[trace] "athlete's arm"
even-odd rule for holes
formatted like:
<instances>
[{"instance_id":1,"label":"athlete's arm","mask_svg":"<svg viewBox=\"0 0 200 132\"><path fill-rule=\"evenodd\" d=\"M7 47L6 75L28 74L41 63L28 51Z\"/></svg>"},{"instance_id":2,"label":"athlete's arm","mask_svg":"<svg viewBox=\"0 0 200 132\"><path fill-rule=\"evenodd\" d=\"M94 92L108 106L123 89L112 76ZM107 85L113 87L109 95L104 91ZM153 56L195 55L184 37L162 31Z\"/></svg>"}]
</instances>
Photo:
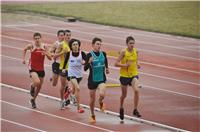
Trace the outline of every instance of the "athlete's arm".
<instances>
[{"instance_id":1,"label":"athlete's arm","mask_svg":"<svg viewBox=\"0 0 200 132\"><path fill-rule=\"evenodd\" d=\"M86 71L90 68L91 64L92 60L93 61L91 53L88 53L86 57L84 68L85 72Z\"/></svg>"},{"instance_id":2,"label":"athlete's arm","mask_svg":"<svg viewBox=\"0 0 200 132\"><path fill-rule=\"evenodd\" d=\"M26 64L26 63L25 59L27 50L31 50L33 46L31 45L33 44L30 44L26 46L23 50L22 59L22 63L25 64Z\"/></svg>"},{"instance_id":3,"label":"athlete's arm","mask_svg":"<svg viewBox=\"0 0 200 132\"><path fill-rule=\"evenodd\" d=\"M138 57L139 53L138 55L139 52L137 50L136 54L137 52L137 61L136 59L137 68L140 69L141 67L139 63L138 62Z\"/></svg>"},{"instance_id":4,"label":"athlete's arm","mask_svg":"<svg viewBox=\"0 0 200 132\"><path fill-rule=\"evenodd\" d=\"M62 68L62 70L65 69L66 66L69 60L70 52L67 52L67 54L65 56L64 64Z\"/></svg>"},{"instance_id":5,"label":"athlete's arm","mask_svg":"<svg viewBox=\"0 0 200 132\"><path fill-rule=\"evenodd\" d=\"M45 49L43 52L47 57L49 60L52 60L52 55L49 51L46 45L44 45L44 49Z\"/></svg>"},{"instance_id":6,"label":"athlete's arm","mask_svg":"<svg viewBox=\"0 0 200 132\"><path fill-rule=\"evenodd\" d=\"M108 62L106 53L104 52L103 52L105 59L105 64L106 70L106 74L109 74Z\"/></svg>"},{"instance_id":7,"label":"athlete's arm","mask_svg":"<svg viewBox=\"0 0 200 132\"><path fill-rule=\"evenodd\" d=\"M130 66L131 63L127 62L126 64L121 64L121 60L122 60L125 54L125 51L123 49L120 53L120 54L115 63L115 66L118 67L126 67Z\"/></svg>"}]
</instances>

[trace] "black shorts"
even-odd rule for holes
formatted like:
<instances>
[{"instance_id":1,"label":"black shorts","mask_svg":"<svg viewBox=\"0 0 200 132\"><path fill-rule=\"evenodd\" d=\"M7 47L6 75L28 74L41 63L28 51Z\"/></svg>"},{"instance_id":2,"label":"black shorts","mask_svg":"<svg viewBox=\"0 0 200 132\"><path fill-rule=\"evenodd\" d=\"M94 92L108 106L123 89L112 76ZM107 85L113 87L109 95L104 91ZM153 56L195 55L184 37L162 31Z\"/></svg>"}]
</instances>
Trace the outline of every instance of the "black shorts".
<instances>
[{"instance_id":1,"label":"black shorts","mask_svg":"<svg viewBox=\"0 0 200 132\"><path fill-rule=\"evenodd\" d=\"M79 84L82 79L82 78L83 77L77 78L73 76L71 77L66 78L69 79L67 80L76 79L78 83Z\"/></svg>"},{"instance_id":2,"label":"black shorts","mask_svg":"<svg viewBox=\"0 0 200 132\"><path fill-rule=\"evenodd\" d=\"M58 62L54 62L53 64L52 62L52 69L53 73L58 74L59 74L59 68L60 64Z\"/></svg>"},{"instance_id":3,"label":"black shorts","mask_svg":"<svg viewBox=\"0 0 200 132\"><path fill-rule=\"evenodd\" d=\"M120 75L120 80L119 78L121 85L127 86L128 85L132 86L130 85L133 85L131 83L134 78L139 79L139 76L137 75L129 78L127 77L121 77Z\"/></svg>"},{"instance_id":4,"label":"black shorts","mask_svg":"<svg viewBox=\"0 0 200 132\"><path fill-rule=\"evenodd\" d=\"M32 69L28 71L30 72L28 73L35 72L36 72L38 76L39 77L43 78L45 75L45 71L37 71ZM30 76L31 78L31 75Z\"/></svg>"},{"instance_id":5,"label":"black shorts","mask_svg":"<svg viewBox=\"0 0 200 132\"><path fill-rule=\"evenodd\" d=\"M68 72L67 69L65 73L61 72L63 71L59 69L59 75L63 77L66 77L67 79L68 75Z\"/></svg>"},{"instance_id":6,"label":"black shorts","mask_svg":"<svg viewBox=\"0 0 200 132\"><path fill-rule=\"evenodd\" d=\"M88 89L93 90L97 89L99 85L99 84L104 83L106 82L104 81L100 81L102 82L88 82Z\"/></svg>"}]
</instances>

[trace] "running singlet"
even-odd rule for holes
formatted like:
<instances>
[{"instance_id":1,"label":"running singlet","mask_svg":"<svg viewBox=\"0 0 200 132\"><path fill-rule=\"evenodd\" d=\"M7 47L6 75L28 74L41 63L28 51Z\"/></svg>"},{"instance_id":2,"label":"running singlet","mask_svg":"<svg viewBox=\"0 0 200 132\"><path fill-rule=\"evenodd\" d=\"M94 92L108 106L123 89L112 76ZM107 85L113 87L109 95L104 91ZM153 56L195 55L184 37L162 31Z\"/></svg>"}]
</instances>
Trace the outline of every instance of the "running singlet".
<instances>
[{"instance_id":1,"label":"running singlet","mask_svg":"<svg viewBox=\"0 0 200 132\"><path fill-rule=\"evenodd\" d=\"M128 78L138 75L137 62L137 52L136 47L135 49L134 47L132 52L129 52L127 48L126 48L124 56L122 60L121 61L122 64L126 64L127 62L131 62L131 65L128 67L121 67L120 70L120 76L125 77L130 77Z\"/></svg>"},{"instance_id":2,"label":"running singlet","mask_svg":"<svg viewBox=\"0 0 200 132\"><path fill-rule=\"evenodd\" d=\"M37 71L44 71L44 63L45 55L41 52L45 50L41 48L34 48L32 52L31 51L31 56L29 62L30 68Z\"/></svg>"},{"instance_id":3,"label":"running singlet","mask_svg":"<svg viewBox=\"0 0 200 132\"><path fill-rule=\"evenodd\" d=\"M98 56L97 57L93 51L92 51L90 52L93 58L92 67L92 77L94 78L92 78L94 82L98 82L103 81L104 77L105 60L105 58L103 54L104 53L100 51L100 55Z\"/></svg>"},{"instance_id":4,"label":"running singlet","mask_svg":"<svg viewBox=\"0 0 200 132\"><path fill-rule=\"evenodd\" d=\"M81 78L82 76L82 63L81 65L82 58L81 51L79 51L79 56L75 57L72 55L72 52L70 52L70 55L68 63L68 77L72 77Z\"/></svg>"},{"instance_id":5,"label":"running singlet","mask_svg":"<svg viewBox=\"0 0 200 132\"><path fill-rule=\"evenodd\" d=\"M64 64L65 57L65 53L70 52L70 47L69 49L68 42L67 44L64 40L62 43L62 51L64 51L64 55L63 53L60 57L60 65L59 69L68 69L68 62L65 68L63 68Z\"/></svg>"}]
</instances>

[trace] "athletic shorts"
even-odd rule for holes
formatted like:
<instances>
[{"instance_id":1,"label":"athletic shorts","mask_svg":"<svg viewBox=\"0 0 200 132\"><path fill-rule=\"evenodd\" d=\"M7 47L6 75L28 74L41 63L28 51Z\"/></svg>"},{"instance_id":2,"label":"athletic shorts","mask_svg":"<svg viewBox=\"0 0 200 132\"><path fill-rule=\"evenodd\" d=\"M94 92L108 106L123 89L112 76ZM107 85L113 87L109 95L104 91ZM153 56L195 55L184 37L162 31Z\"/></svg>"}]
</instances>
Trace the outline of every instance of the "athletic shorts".
<instances>
[{"instance_id":1,"label":"athletic shorts","mask_svg":"<svg viewBox=\"0 0 200 132\"><path fill-rule=\"evenodd\" d=\"M66 77L67 79L68 75L68 71L66 70L65 72L61 72L63 71L59 69L59 75L63 77Z\"/></svg>"},{"instance_id":2,"label":"athletic shorts","mask_svg":"<svg viewBox=\"0 0 200 132\"><path fill-rule=\"evenodd\" d=\"M76 79L78 83L79 84L82 79L82 77L78 78L74 77L76 76L72 76L67 78L69 79L67 80Z\"/></svg>"},{"instance_id":3,"label":"athletic shorts","mask_svg":"<svg viewBox=\"0 0 200 132\"><path fill-rule=\"evenodd\" d=\"M58 74L59 74L59 68L60 64L58 62L54 62L53 64L52 62L52 69L53 73Z\"/></svg>"},{"instance_id":4,"label":"athletic shorts","mask_svg":"<svg viewBox=\"0 0 200 132\"><path fill-rule=\"evenodd\" d=\"M38 76L39 77L43 78L45 75L45 71L37 71L32 69L28 71L30 72L28 73L35 72L36 72ZM31 78L31 75L30 76Z\"/></svg>"},{"instance_id":5,"label":"athletic shorts","mask_svg":"<svg viewBox=\"0 0 200 132\"><path fill-rule=\"evenodd\" d=\"M132 86L130 85L133 85L131 83L134 78L139 79L139 76L137 75L129 78L127 77L121 77L120 75L120 80L119 78L121 85L127 86L128 85Z\"/></svg>"},{"instance_id":6,"label":"athletic shorts","mask_svg":"<svg viewBox=\"0 0 200 132\"><path fill-rule=\"evenodd\" d=\"M102 82L88 82L88 89L93 90L97 89L99 85L99 84L104 83L106 82L104 81L100 81Z\"/></svg>"}]
</instances>

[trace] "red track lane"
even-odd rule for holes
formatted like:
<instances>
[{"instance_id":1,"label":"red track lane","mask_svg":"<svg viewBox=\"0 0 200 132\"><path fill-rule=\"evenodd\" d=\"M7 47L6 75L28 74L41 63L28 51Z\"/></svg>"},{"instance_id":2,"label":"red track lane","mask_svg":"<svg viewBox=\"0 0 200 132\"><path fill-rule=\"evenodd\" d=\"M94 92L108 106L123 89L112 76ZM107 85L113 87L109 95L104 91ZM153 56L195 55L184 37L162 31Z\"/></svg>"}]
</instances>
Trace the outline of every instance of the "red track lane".
<instances>
[{"instance_id":1,"label":"red track lane","mask_svg":"<svg viewBox=\"0 0 200 132\"><path fill-rule=\"evenodd\" d=\"M89 112L87 108L84 114L76 113L76 108L70 105L64 110L58 110L58 103L60 102L47 98L41 97L39 96L37 100L38 102L38 108L34 110L30 108L28 101L29 101L29 98L25 92L19 91L3 86L2 90L4 94L2 98L3 99L2 104L2 111L3 115L2 118L7 120L35 128L45 131L85 131L89 132L96 131L94 132L103 131L129 131L133 130L138 132L143 131L158 131L167 132L170 130L163 129L148 125L125 119L123 124L116 116L106 115L100 112L96 112L97 123L95 125L88 123ZM18 129L27 130L20 127L22 126L13 126L9 127L10 124L4 123L3 125L3 131L12 131ZM4 126L5 124L7 127Z\"/></svg>"},{"instance_id":2,"label":"red track lane","mask_svg":"<svg viewBox=\"0 0 200 132\"><path fill-rule=\"evenodd\" d=\"M177 70L172 70L151 65L146 64L142 64L141 72L153 74L151 75L141 74L140 76L140 80L145 87L141 89L141 97L139 110L140 108L144 119L150 120L176 127L192 131L199 131L199 99L164 91L162 89L188 94L194 96L199 96L199 85L188 84L188 83L177 81L180 80L191 82L198 84L199 73L192 73L184 71L184 72ZM82 34L77 32L73 33L73 29L83 31L89 33L110 34L110 35L124 39L129 34L122 31L129 31L136 35L136 43L137 41L158 42L162 42L179 48L191 45L195 48L198 44L199 40L182 38L181 40L174 37L160 34L149 33L133 30L112 27L100 29L99 30L98 25L83 23L77 23L73 24L56 21L48 22L48 26L52 25L55 28L38 28L38 26L27 27L23 27L23 30L15 28L7 28L3 27L2 32L3 36L2 43L2 65L2 82L11 85L29 89L29 84L28 71L26 66L21 64L21 61L13 59L20 59L22 54L19 48L23 48L28 42L11 39L4 37L4 35L21 39L30 40L32 41L32 36L33 32L27 30L36 30L50 33L43 35L43 40L47 43L52 43L56 38L56 32L59 28L58 27L68 28L72 30L73 36L84 38L82 41L82 49L87 50L92 48L87 39L91 40L93 36ZM186 59L177 57L167 56L169 58L165 59L162 59L167 57L156 53L151 53L141 51L140 60L157 64L191 70L198 72L199 70L199 61ZM109 88L107 91L107 97L105 101L108 106L108 110L118 112L119 104L119 98L121 93L120 88ZM51 74L49 66L46 70L46 76L44 86L41 92L52 96L59 97L58 92L58 88L53 88L49 83L49 78ZM107 45L107 42L119 45L124 43L124 40L117 41L113 38L102 37L105 44L102 47L106 52L115 50L120 51L121 48ZM83 81L81 83L81 102L87 105L89 100L87 97L88 96L87 81L87 76L84 75ZM126 115L131 115L133 103L132 98L133 94L130 87L129 92L125 104ZM107 76L109 77L107 82L114 83L118 82L118 70L111 68L111 74ZM192 52L179 49L177 54L185 56L196 57L197 52ZM174 53L172 48L168 48L160 47L157 49L152 46L151 50L159 51L159 48L163 48L161 52L165 51L170 53ZM150 49L151 46L141 44L135 45L143 49ZM113 58L109 58L109 64L113 66L114 60ZM159 90L152 89L152 87L158 88L162 90ZM141 34L148 35L141 38ZM168 78L160 78L157 76L167 77ZM47 65L51 63L46 60ZM121 30L118 33L114 30ZM18 47L19 49L15 49L12 47ZM22 80L16 80L16 78L20 78ZM174 78L176 80L170 80L170 78ZM13 58L4 57L6 56L9 56ZM11 47L5 47L7 46L13 46ZM117 105L112 105L114 103ZM158 77L152 76L155 75Z\"/></svg>"}]
</instances>

